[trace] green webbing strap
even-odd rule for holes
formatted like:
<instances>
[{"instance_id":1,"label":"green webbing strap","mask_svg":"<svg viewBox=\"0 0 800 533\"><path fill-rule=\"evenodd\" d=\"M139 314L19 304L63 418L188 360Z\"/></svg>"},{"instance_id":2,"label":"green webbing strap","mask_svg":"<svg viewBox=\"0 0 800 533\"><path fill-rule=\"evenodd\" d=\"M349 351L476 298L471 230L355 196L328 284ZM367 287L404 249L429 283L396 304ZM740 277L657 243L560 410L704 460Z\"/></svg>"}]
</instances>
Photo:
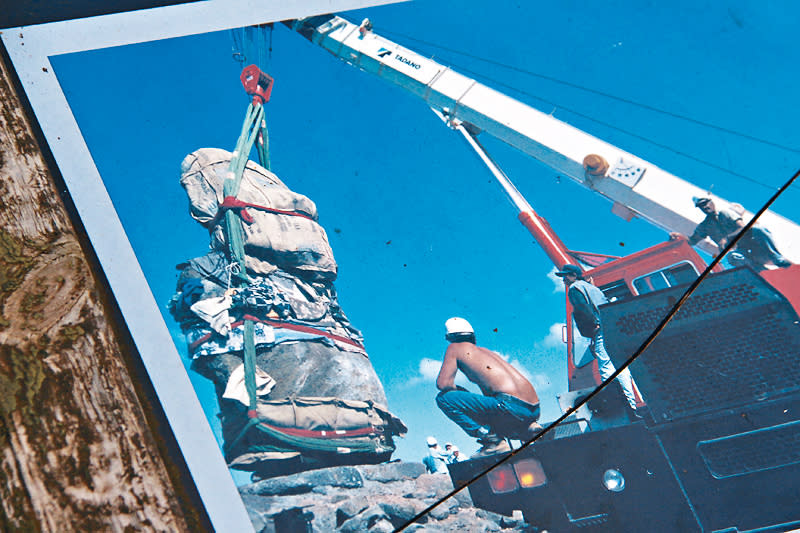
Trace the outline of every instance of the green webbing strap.
<instances>
[{"instance_id":1,"label":"green webbing strap","mask_svg":"<svg viewBox=\"0 0 800 533\"><path fill-rule=\"evenodd\" d=\"M255 105L251 103L248 108L245 120L232 157L229 169L230 174L223 184L223 197L237 197L245 168L255 140L261 130L265 127L263 105ZM239 283L245 283L249 281L245 263L244 232L241 212L229 209L224 212L229 251L232 259L240 267L236 273ZM250 320L244 320L244 366L245 384L248 395L250 412L251 417L255 417L255 410L257 405L255 375L256 357L254 336L255 332L255 323Z\"/></svg>"},{"instance_id":2,"label":"green webbing strap","mask_svg":"<svg viewBox=\"0 0 800 533\"><path fill-rule=\"evenodd\" d=\"M329 452L335 452L343 448L349 449L350 453L367 452L374 452L376 447L374 442L367 440L357 441L342 439L328 439L324 440L285 434L277 430L262 424L256 424L257 429L282 442L309 450Z\"/></svg>"},{"instance_id":3,"label":"green webbing strap","mask_svg":"<svg viewBox=\"0 0 800 533\"><path fill-rule=\"evenodd\" d=\"M244 341L244 369L245 385L248 395L250 412L254 413L256 409L256 383L255 379L256 357L254 337L255 331L255 325L253 321L249 320L245 320L243 333Z\"/></svg>"},{"instance_id":4,"label":"green webbing strap","mask_svg":"<svg viewBox=\"0 0 800 533\"><path fill-rule=\"evenodd\" d=\"M265 119L262 117L260 130L257 139L256 145L260 164L268 170L271 170L270 161L268 132Z\"/></svg>"},{"instance_id":5,"label":"green webbing strap","mask_svg":"<svg viewBox=\"0 0 800 533\"><path fill-rule=\"evenodd\" d=\"M244 234L241 220L238 214L229 209L225 213L226 228L230 254L233 261L240 267L230 274L237 277L241 282L245 282L249 281L249 277L246 271L245 263L244 244ZM223 188L225 191L227 183L227 179Z\"/></svg>"},{"instance_id":6,"label":"green webbing strap","mask_svg":"<svg viewBox=\"0 0 800 533\"><path fill-rule=\"evenodd\" d=\"M248 108L245 120L235 148L230 168L235 185L233 192L238 192L239 186L242 178L242 174L247 162L250 151L260 130L259 124L265 115L262 104L255 105L251 103Z\"/></svg>"},{"instance_id":7,"label":"green webbing strap","mask_svg":"<svg viewBox=\"0 0 800 533\"><path fill-rule=\"evenodd\" d=\"M223 183L223 197L237 196L248 158L259 129L257 126L263 117L263 105L255 105L251 103L248 108L245 120L232 157L229 169L230 173L228 178ZM236 274L240 281L248 283L249 277L246 271L244 245L244 231L239 213L229 209L225 213L226 229L229 249L232 260L240 266Z\"/></svg>"},{"instance_id":8,"label":"green webbing strap","mask_svg":"<svg viewBox=\"0 0 800 533\"><path fill-rule=\"evenodd\" d=\"M250 428L258 424L258 418L250 418L247 423L243 426L241 430L236 437L229 444L226 440L225 447L228 451L226 453L230 453L230 450L234 450L238 445Z\"/></svg>"},{"instance_id":9,"label":"green webbing strap","mask_svg":"<svg viewBox=\"0 0 800 533\"><path fill-rule=\"evenodd\" d=\"M251 418L243 427L240 432L230 445L226 446L228 450L234 450L249 429L253 427L281 442L294 447L291 451L297 451L298 448L324 452L336 452L343 448L349 449L351 453L370 453L376 451L376 443L371 439L350 440L346 439L319 439L290 435L260 423L257 418ZM248 449L260 451L276 451L277 447L261 445L249 445Z\"/></svg>"}]
</instances>

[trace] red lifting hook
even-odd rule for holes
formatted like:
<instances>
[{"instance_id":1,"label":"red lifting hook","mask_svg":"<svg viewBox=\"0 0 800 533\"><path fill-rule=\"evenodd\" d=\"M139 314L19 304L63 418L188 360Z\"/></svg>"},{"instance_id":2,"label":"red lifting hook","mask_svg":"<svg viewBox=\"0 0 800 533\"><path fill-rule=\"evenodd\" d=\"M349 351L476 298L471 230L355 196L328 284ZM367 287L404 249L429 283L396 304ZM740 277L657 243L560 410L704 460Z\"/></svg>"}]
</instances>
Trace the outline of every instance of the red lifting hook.
<instances>
[{"instance_id":1,"label":"red lifting hook","mask_svg":"<svg viewBox=\"0 0 800 533\"><path fill-rule=\"evenodd\" d=\"M259 103L263 104L268 102L270 97L273 85L273 78L260 70L255 64L244 67L240 77L242 83L247 94L253 96L253 104Z\"/></svg>"}]
</instances>

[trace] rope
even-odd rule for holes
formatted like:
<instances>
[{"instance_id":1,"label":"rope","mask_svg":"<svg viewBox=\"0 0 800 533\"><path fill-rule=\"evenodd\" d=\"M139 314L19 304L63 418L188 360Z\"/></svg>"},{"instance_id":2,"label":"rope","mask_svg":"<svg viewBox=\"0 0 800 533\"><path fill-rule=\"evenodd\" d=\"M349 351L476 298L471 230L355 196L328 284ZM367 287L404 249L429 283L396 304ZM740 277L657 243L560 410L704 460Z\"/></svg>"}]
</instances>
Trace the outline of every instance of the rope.
<instances>
[{"instance_id":1,"label":"rope","mask_svg":"<svg viewBox=\"0 0 800 533\"><path fill-rule=\"evenodd\" d=\"M310 220L314 220L311 216L300 211L295 211L283 210L246 202L242 201L235 197L231 196L226 196L223 201L218 207L219 211L218 215L226 210L238 210L240 216L245 222L250 223L254 222L253 218L246 210L246 208L251 208L270 213L284 215L301 217Z\"/></svg>"},{"instance_id":2,"label":"rope","mask_svg":"<svg viewBox=\"0 0 800 533\"><path fill-rule=\"evenodd\" d=\"M244 320L236 321L230 324L231 328L239 327L249 321L261 323L268 325L272 327L319 335L330 339L348 344L361 350L365 350L363 345L349 338L320 329L304 325L267 319L262 319L249 315L244 315ZM189 350L193 353L203 344L213 337L213 333L208 333L197 339L189 345Z\"/></svg>"},{"instance_id":3,"label":"rope","mask_svg":"<svg viewBox=\"0 0 800 533\"><path fill-rule=\"evenodd\" d=\"M253 320L275 327L308 333L319 334L328 338L349 344L362 350L364 350L364 346L361 344L349 338L331 333L327 331L299 324L295 324L287 322L282 322L266 319L259 319L250 315L245 315L245 319Z\"/></svg>"}]
</instances>

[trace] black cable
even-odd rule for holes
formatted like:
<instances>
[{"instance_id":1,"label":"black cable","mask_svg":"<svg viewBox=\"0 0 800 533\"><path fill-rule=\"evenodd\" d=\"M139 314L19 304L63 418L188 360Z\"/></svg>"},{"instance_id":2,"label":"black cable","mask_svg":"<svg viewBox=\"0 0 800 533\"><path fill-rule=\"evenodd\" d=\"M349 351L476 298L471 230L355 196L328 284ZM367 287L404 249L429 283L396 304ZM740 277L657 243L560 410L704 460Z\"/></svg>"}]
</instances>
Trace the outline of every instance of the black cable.
<instances>
[{"instance_id":1,"label":"black cable","mask_svg":"<svg viewBox=\"0 0 800 533\"><path fill-rule=\"evenodd\" d=\"M739 240L749 231L759 218L792 184L800 175L799 169L783 186L779 188L763 206L756 212L752 218L739 232L717 255L674 305L634 354L601 384L574 406L536 436L508 454L493 465L485 469L461 486L455 488L438 501L424 509L398 528L397 532L402 531L463 489L467 488L479 479L508 461L537 441L607 387L647 349L699 286L728 252L734 249Z\"/></svg>"},{"instance_id":2,"label":"black cable","mask_svg":"<svg viewBox=\"0 0 800 533\"><path fill-rule=\"evenodd\" d=\"M563 106L490 77L462 66L452 63L461 71L488 81L493 84L532 98L555 108L558 108L590 121L653 145L709 167L739 178L750 183L772 190L777 188L773 185L764 183L756 179L684 152L678 150L667 145L595 118L568 107ZM468 54L459 52L446 47L440 48L491 63L492 61ZM576 87L611 98L617 98L598 91L577 86ZM394 33L402 37L438 47L439 46L389 31L388 33ZM653 110L681 118L685 117L657 109L652 107ZM648 106L631 101L620 99L628 103L650 109ZM706 127L728 131L710 124L700 123ZM498 63L496 64L528 73L521 69ZM783 146L777 146L788 150L800 152ZM755 141L770 143L753 137ZM532 72L528 74L538 76ZM686 118L690 121L694 120Z\"/></svg>"},{"instance_id":3,"label":"black cable","mask_svg":"<svg viewBox=\"0 0 800 533\"><path fill-rule=\"evenodd\" d=\"M406 39L411 40L505 68L588 92L660 113L767 145L795 153L800 153L800 149L793 148L695 119L623 98L544 75L539 74L511 65L498 62L401 34L397 32L382 30L384 33L393 34ZM459 65L453 62L452 64L462 71L497 85L534 99L553 107L566 111L580 117L668 151L680 156L770 190L775 190L776 186L768 184L746 175L676 149L670 146L600 120L568 107L563 106L548 100Z\"/></svg>"},{"instance_id":4,"label":"black cable","mask_svg":"<svg viewBox=\"0 0 800 533\"><path fill-rule=\"evenodd\" d=\"M382 30L382 32L396 35L403 38L464 56L527 75L580 90L631 105L713 129L779 149L795 153L800 153L800 149L794 148L748 134L699 120L683 115L631 100L577 84L534 72L514 66L432 43L388 30Z\"/></svg>"},{"instance_id":5,"label":"black cable","mask_svg":"<svg viewBox=\"0 0 800 533\"><path fill-rule=\"evenodd\" d=\"M618 131L624 134L648 143L704 165L737 177L753 184L772 190L776 189L775 185L766 184L751 177L737 172L681 151L643 136L595 118L570 108L562 106L499 81L493 79L476 72L459 66L459 70L463 71L475 76L490 80L494 84L517 92L540 101L553 107L558 108L611 129Z\"/></svg>"}]
</instances>

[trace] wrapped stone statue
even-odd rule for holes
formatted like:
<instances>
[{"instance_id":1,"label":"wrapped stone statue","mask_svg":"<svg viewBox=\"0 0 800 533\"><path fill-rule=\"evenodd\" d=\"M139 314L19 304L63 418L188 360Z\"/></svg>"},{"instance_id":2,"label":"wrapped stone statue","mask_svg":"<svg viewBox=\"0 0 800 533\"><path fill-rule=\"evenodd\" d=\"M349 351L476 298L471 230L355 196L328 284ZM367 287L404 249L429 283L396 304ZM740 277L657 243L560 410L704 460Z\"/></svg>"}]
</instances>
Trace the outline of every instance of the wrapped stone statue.
<instances>
[{"instance_id":1,"label":"wrapped stone statue","mask_svg":"<svg viewBox=\"0 0 800 533\"><path fill-rule=\"evenodd\" d=\"M339 307L333 283L338 269L324 229L319 225L315 204L308 198L289 189L275 174L248 160L235 198L223 193L232 154L223 150L207 148L190 153L182 163L181 183L189 198L191 216L209 230L211 241L209 253L180 265L182 271L169 308L185 334L194 370L214 382L220 407L225 456L231 468L250 471L258 478L332 465L378 463L389 459L394 450L393 437L406 433L405 425L388 411L385 393L363 346L363 338ZM231 255L224 211L233 209L242 220L245 273ZM248 371L243 356L247 342L255 347L255 367Z\"/></svg>"}]
</instances>

